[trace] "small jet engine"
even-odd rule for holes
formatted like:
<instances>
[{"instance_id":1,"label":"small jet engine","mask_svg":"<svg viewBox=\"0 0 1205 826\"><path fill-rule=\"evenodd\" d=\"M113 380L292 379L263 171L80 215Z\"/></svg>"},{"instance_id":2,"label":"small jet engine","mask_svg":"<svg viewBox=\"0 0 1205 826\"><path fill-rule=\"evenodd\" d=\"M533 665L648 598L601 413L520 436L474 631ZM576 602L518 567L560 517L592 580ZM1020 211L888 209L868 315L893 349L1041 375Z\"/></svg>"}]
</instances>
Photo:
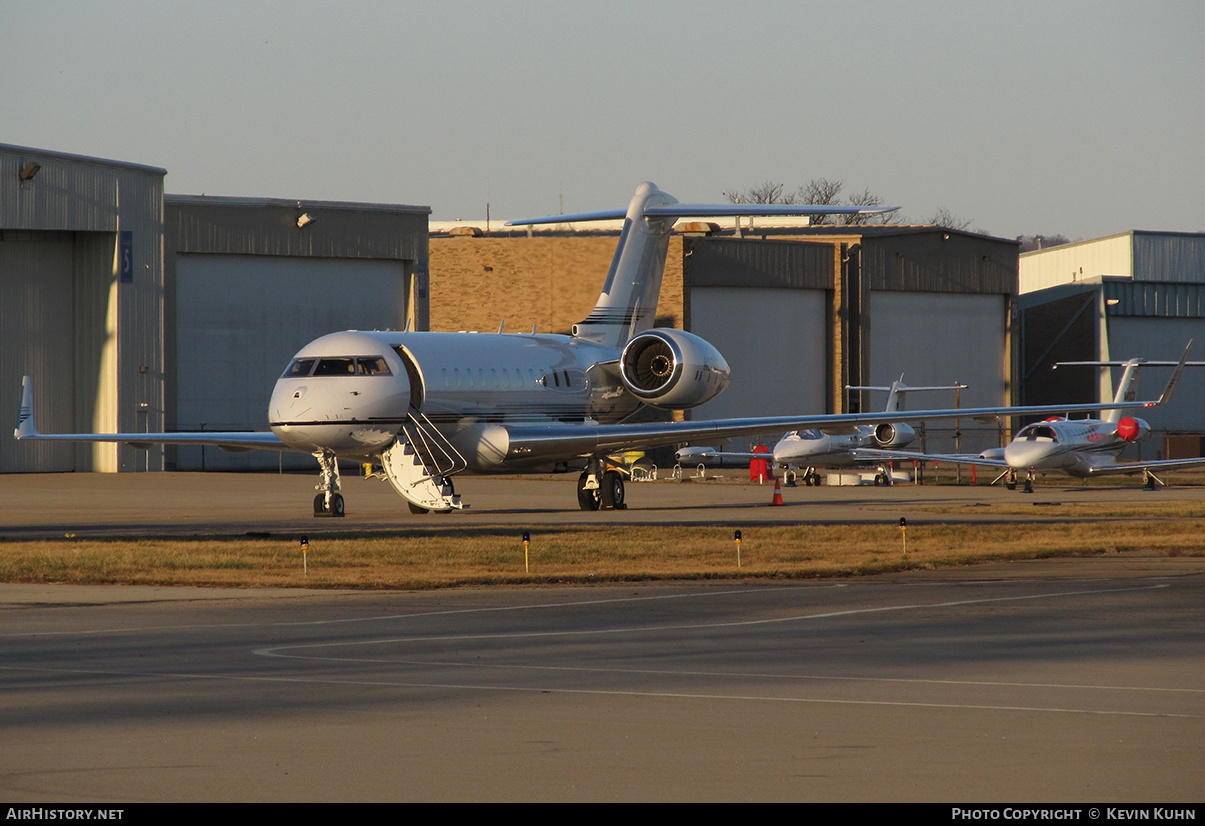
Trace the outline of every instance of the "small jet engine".
<instances>
[{"instance_id":1,"label":"small jet engine","mask_svg":"<svg viewBox=\"0 0 1205 826\"><path fill-rule=\"evenodd\" d=\"M899 423L883 423L876 426L874 432L874 439L881 448L896 448L905 446L911 443L915 437L915 430L907 424Z\"/></svg>"},{"instance_id":2,"label":"small jet engine","mask_svg":"<svg viewBox=\"0 0 1205 826\"><path fill-rule=\"evenodd\" d=\"M1140 441L1148 437L1151 431L1149 424L1145 421L1141 419L1133 417L1122 417L1118 423L1117 430L1117 436L1125 441L1132 442Z\"/></svg>"}]
</instances>

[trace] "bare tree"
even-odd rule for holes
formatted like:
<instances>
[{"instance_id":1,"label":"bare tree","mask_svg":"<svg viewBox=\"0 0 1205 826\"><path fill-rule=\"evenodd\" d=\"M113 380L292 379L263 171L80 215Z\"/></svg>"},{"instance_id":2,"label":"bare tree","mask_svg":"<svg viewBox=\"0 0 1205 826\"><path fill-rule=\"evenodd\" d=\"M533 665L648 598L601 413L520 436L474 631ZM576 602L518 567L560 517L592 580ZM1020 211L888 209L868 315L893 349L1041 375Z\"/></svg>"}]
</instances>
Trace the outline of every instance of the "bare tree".
<instances>
[{"instance_id":1,"label":"bare tree","mask_svg":"<svg viewBox=\"0 0 1205 826\"><path fill-rule=\"evenodd\" d=\"M767 181L760 185L741 191L726 191L722 194L724 198L735 203L762 204L796 204L794 193L783 197L784 184Z\"/></svg>"},{"instance_id":2,"label":"bare tree","mask_svg":"<svg viewBox=\"0 0 1205 826\"><path fill-rule=\"evenodd\" d=\"M783 184L769 181L749 189L724 191L723 198L737 203L776 204L841 205L839 198L845 182L835 179L815 178L793 192L786 192ZM853 225L872 223L896 223L900 220L895 212L876 215L835 215L827 213L811 215L812 225L839 223ZM883 199L866 189L849 197L847 205L872 208L883 206Z\"/></svg>"},{"instance_id":3,"label":"bare tree","mask_svg":"<svg viewBox=\"0 0 1205 826\"><path fill-rule=\"evenodd\" d=\"M837 198L843 187L843 181L824 178L814 178L797 191L802 203L820 205L834 205L838 203Z\"/></svg>"},{"instance_id":4,"label":"bare tree","mask_svg":"<svg viewBox=\"0 0 1205 826\"><path fill-rule=\"evenodd\" d=\"M958 231L966 231L973 222L973 219L963 219L953 213L945 207L939 207L936 212L926 223L941 227Z\"/></svg>"},{"instance_id":5,"label":"bare tree","mask_svg":"<svg viewBox=\"0 0 1205 826\"><path fill-rule=\"evenodd\" d=\"M893 212L870 215L863 215L853 214L841 216L841 223L847 225L885 224L899 222L898 213ZM884 202L881 196L875 195L868 188L860 192L853 194L847 199L848 205L866 208L878 208L883 206Z\"/></svg>"}]
</instances>

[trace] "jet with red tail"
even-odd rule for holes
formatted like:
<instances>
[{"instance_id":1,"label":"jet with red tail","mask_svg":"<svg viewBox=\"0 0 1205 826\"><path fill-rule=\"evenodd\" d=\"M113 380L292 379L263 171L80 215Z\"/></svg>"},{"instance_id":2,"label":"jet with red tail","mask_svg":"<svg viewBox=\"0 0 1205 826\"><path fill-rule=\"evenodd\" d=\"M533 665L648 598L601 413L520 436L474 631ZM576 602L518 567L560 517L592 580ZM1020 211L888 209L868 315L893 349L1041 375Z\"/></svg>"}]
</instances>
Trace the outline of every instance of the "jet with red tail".
<instances>
[{"instance_id":1,"label":"jet with red tail","mask_svg":"<svg viewBox=\"0 0 1205 826\"><path fill-rule=\"evenodd\" d=\"M1152 428L1145 419L1125 414L1124 403L1131 402L1133 406L1156 407L1168 402L1185 366L1205 366L1205 362L1187 362L1191 340L1179 362L1152 361L1136 358L1125 361L1091 361L1058 363L1055 368L1071 366L1125 367L1114 401L1115 407L1105 412L1100 419L1070 419L1056 416L1024 426L1007 446L988 450L976 455L910 454L894 451L891 456L963 464L1005 468L1000 477L1005 479L1009 489L1016 489L1018 474L1025 474L1024 490L1032 493L1034 476L1040 472L1056 471L1080 478L1109 474L1143 474L1145 488L1164 483L1155 476L1155 471L1205 465L1205 458L1138 461L1117 461L1124 449L1149 437ZM1142 367L1174 366L1175 370L1160 398L1155 402L1139 403L1134 400ZM867 458L884 455L879 451L856 451Z\"/></svg>"}]
</instances>

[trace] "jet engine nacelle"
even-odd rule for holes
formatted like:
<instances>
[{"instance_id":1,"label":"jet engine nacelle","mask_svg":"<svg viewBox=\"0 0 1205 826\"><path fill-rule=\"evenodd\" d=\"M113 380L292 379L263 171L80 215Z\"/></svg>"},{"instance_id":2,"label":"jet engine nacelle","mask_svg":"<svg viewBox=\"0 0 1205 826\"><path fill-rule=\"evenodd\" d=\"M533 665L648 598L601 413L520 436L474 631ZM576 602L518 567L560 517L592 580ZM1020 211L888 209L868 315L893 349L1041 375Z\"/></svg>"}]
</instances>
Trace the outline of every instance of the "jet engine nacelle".
<instances>
[{"instance_id":1,"label":"jet engine nacelle","mask_svg":"<svg viewBox=\"0 0 1205 826\"><path fill-rule=\"evenodd\" d=\"M883 423L876 426L874 432L874 438L879 446L885 448L902 447L911 443L915 437L915 430L907 424L899 423Z\"/></svg>"},{"instance_id":2,"label":"jet engine nacelle","mask_svg":"<svg viewBox=\"0 0 1205 826\"><path fill-rule=\"evenodd\" d=\"M652 406L675 409L691 408L711 400L728 386L731 371L728 364L716 348L702 338L687 332L670 328L656 328L637 335L625 346L620 359L620 373L624 385L635 397Z\"/></svg>"},{"instance_id":3,"label":"jet engine nacelle","mask_svg":"<svg viewBox=\"0 0 1205 826\"><path fill-rule=\"evenodd\" d=\"M1148 437L1151 431L1149 424L1145 421L1141 419L1133 417L1122 417L1118 423L1117 430L1117 436L1122 439L1129 442L1133 442L1142 440Z\"/></svg>"},{"instance_id":4,"label":"jet engine nacelle","mask_svg":"<svg viewBox=\"0 0 1205 826\"><path fill-rule=\"evenodd\" d=\"M680 463L685 463L706 462L716 457L717 453L716 449L712 447L700 446L687 446L676 451L675 456L676 461Z\"/></svg>"}]
</instances>

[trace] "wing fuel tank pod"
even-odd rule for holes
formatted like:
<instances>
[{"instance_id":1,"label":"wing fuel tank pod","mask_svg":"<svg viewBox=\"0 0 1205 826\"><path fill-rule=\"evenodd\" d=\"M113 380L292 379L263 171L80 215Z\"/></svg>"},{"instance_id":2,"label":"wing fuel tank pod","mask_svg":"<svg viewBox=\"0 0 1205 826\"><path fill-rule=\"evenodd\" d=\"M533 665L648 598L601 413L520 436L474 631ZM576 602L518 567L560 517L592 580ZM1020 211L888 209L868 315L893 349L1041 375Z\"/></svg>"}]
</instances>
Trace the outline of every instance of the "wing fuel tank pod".
<instances>
[{"instance_id":1,"label":"wing fuel tank pod","mask_svg":"<svg viewBox=\"0 0 1205 826\"><path fill-rule=\"evenodd\" d=\"M676 409L691 408L711 400L726 388L730 380L731 371L726 361L715 347L698 336L673 328L659 328L644 332L630 340L621 354L620 369L623 382L629 391L647 404L658 407Z\"/></svg>"}]
</instances>

